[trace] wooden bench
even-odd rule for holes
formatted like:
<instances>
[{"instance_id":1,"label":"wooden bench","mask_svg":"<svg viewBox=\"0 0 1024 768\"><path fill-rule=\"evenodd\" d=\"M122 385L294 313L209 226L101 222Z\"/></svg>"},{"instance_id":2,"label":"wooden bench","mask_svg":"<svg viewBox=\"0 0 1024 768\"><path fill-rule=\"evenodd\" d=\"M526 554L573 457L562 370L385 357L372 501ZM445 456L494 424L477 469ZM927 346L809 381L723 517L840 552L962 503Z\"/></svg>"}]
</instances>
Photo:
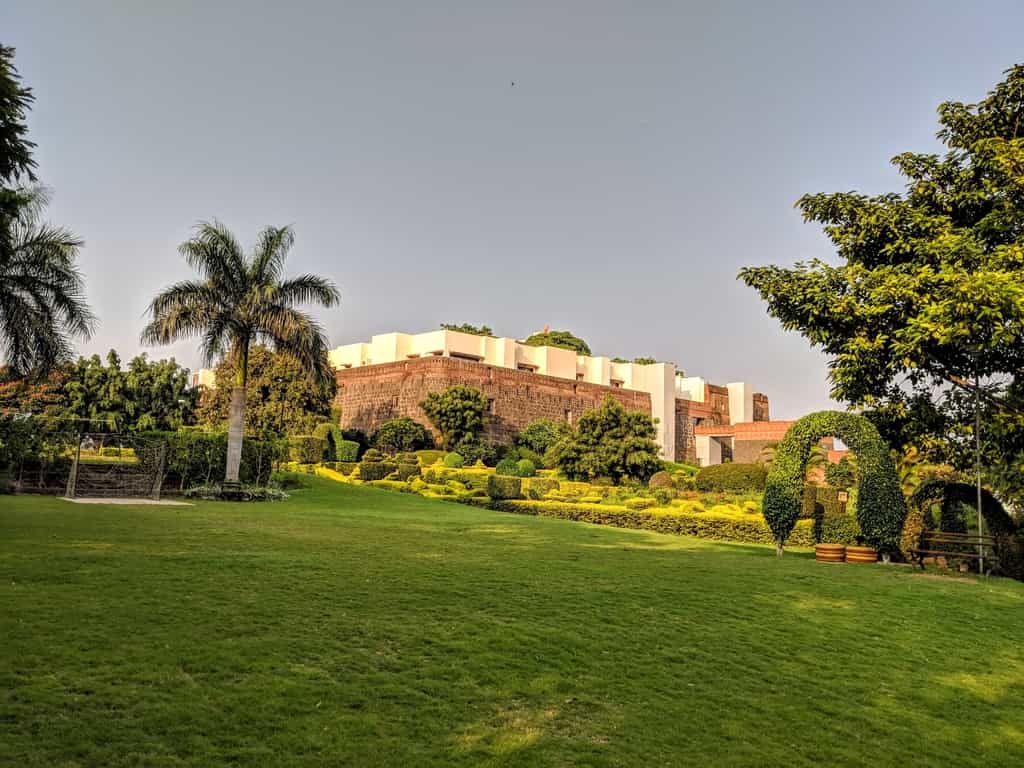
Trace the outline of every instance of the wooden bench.
<instances>
[{"instance_id":1,"label":"wooden bench","mask_svg":"<svg viewBox=\"0 0 1024 768\"><path fill-rule=\"evenodd\" d=\"M978 561L984 560L986 575L997 569L998 559L995 551L996 541L994 537L938 531L926 530L921 533L917 546L908 550L911 560L924 568L924 560L929 557L942 557Z\"/></svg>"}]
</instances>

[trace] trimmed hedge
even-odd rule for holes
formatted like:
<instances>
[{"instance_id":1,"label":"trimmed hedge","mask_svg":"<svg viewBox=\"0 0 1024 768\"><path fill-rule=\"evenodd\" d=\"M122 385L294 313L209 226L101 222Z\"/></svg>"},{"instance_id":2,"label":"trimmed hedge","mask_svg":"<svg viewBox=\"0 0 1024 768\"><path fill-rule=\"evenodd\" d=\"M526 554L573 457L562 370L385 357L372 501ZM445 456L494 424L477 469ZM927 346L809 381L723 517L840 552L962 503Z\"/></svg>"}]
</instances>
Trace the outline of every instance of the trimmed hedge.
<instances>
[{"instance_id":1,"label":"trimmed hedge","mask_svg":"<svg viewBox=\"0 0 1024 768\"><path fill-rule=\"evenodd\" d=\"M840 516L846 514L846 505L838 500L840 489L827 486L819 486L809 483L805 485L801 506L800 519L813 519L819 516L816 511L816 507L821 506L823 516Z\"/></svg>"},{"instance_id":2,"label":"trimmed hedge","mask_svg":"<svg viewBox=\"0 0 1024 768\"><path fill-rule=\"evenodd\" d=\"M465 462L463 458L459 453L452 452L445 455L443 461L444 466L450 468L459 468L463 467Z\"/></svg>"},{"instance_id":3,"label":"trimmed hedge","mask_svg":"<svg viewBox=\"0 0 1024 768\"><path fill-rule=\"evenodd\" d=\"M338 455L338 444L344 440L341 429L335 424L329 422L325 422L318 425L313 431L313 436L319 438L323 441L323 453L321 461L334 461L343 460Z\"/></svg>"},{"instance_id":4,"label":"trimmed hedge","mask_svg":"<svg viewBox=\"0 0 1024 768\"><path fill-rule=\"evenodd\" d=\"M420 464L425 467L431 466L442 461L445 455L445 452L441 450L426 449L415 451L415 454Z\"/></svg>"},{"instance_id":5,"label":"trimmed hedge","mask_svg":"<svg viewBox=\"0 0 1024 768\"><path fill-rule=\"evenodd\" d=\"M407 481L413 478L420 477L421 473L420 467L418 463L406 463L400 462L397 464L396 475L396 479L403 481Z\"/></svg>"},{"instance_id":6,"label":"trimmed hedge","mask_svg":"<svg viewBox=\"0 0 1024 768\"><path fill-rule=\"evenodd\" d=\"M768 475L763 504L764 518L774 534L778 554L782 553L784 545L799 517L803 500L807 459L814 445L827 436L839 437L857 456L860 484L858 490L857 516L864 540L887 557L897 550L907 509L888 447L870 421L859 415L833 411L823 411L808 415L795 422L776 449L775 457Z\"/></svg>"},{"instance_id":7,"label":"trimmed hedge","mask_svg":"<svg viewBox=\"0 0 1024 768\"><path fill-rule=\"evenodd\" d=\"M324 460L324 452L325 440L312 435L297 435L289 438L289 455L291 460L301 464L318 463Z\"/></svg>"},{"instance_id":8,"label":"trimmed hedge","mask_svg":"<svg viewBox=\"0 0 1024 768\"><path fill-rule=\"evenodd\" d=\"M509 500L522 498L521 479L515 476L495 475L491 475L488 480L487 489L487 495L491 498L497 500Z\"/></svg>"},{"instance_id":9,"label":"trimmed hedge","mask_svg":"<svg viewBox=\"0 0 1024 768\"><path fill-rule=\"evenodd\" d=\"M359 457L359 452L361 447L359 443L355 441L342 439L336 443L335 447L336 457L336 461L349 463L358 461Z\"/></svg>"},{"instance_id":10,"label":"trimmed hedge","mask_svg":"<svg viewBox=\"0 0 1024 768\"><path fill-rule=\"evenodd\" d=\"M513 458L505 458L498 462L495 468L497 475L517 477L516 468L517 461Z\"/></svg>"},{"instance_id":11,"label":"trimmed hedge","mask_svg":"<svg viewBox=\"0 0 1024 768\"><path fill-rule=\"evenodd\" d=\"M768 472L763 464L726 463L703 467L696 473L695 484L697 490L705 492L741 491L764 491Z\"/></svg>"},{"instance_id":12,"label":"trimmed hedge","mask_svg":"<svg viewBox=\"0 0 1024 768\"><path fill-rule=\"evenodd\" d=\"M774 535L762 518L753 515L731 516L710 512L693 514L684 511L651 509L631 510L623 506L614 505L524 500L491 501L490 508L501 511L557 518L625 528L648 530L665 533L728 541L768 544L774 542ZM814 546L813 521L799 521L785 542L792 546Z\"/></svg>"},{"instance_id":13,"label":"trimmed hedge","mask_svg":"<svg viewBox=\"0 0 1024 768\"><path fill-rule=\"evenodd\" d=\"M554 478L540 477L534 477L529 479L525 487L525 491L528 498L536 500L541 499L546 493L560 490L560 481Z\"/></svg>"},{"instance_id":14,"label":"trimmed hedge","mask_svg":"<svg viewBox=\"0 0 1024 768\"><path fill-rule=\"evenodd\" d=\"M335 470L346 476L351 476L355 469L359 466L359 462L339 461L334 466Z\"/></svg>"},{"instance_id":15,"label":"trimmed hedge","mask_svg":"<svg viewBox=\"0 0 1024 768\"><path fill-rule=\"evenodd\" d=\"M672 476L666 470L661 470L653 475L648 482L648 486L653 489L660 488L670 488L674 487Z\"/></svg>"},{"instance_id":16,"label":"trimmed hedge","mask_svg":"<svg viewBox=\"0 0 1024 768\"><path fill-rule=\"evenodd\" d=\"M381 480L397 470L397 465L391 462L379 461L374 461L368 462L364 461L359 464L360 479L366 481Z\"/></svg>"}]
</instances>

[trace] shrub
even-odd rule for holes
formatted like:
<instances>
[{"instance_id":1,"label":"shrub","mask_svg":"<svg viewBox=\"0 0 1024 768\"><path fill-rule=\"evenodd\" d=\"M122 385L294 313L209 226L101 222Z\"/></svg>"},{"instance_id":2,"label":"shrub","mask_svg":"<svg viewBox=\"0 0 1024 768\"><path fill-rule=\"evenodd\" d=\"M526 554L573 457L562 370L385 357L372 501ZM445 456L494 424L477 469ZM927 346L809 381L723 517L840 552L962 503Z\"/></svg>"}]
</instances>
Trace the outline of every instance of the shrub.
<instances>
[{"instance_id":1,"label":"shrub","mask_svg":"<svg viewBox=\"0 0 1024 768\"><path fill-rule=\"evenodd\" d=\"M167 446L162 483L163 492L182 491L191 487L209 485L220 481L224 478L227 449L227 434L223 432L209 432L197 430L183 430L176 432L152 432L140 433L140 437L152 440L162 440ZM243 484L259 487L267 485L274 463L287 458L288 440L261 440L245 436L243 442L239 478Z\"/></svg>"},{"instance_id":2,"label":"shrub","mask_svg":"<svg viewBox=\"0 0 1024 768\"><path fill-rule=\"evenodd\" d=\"M421 471L418 463L407 463L399 462L395 471L398 480L403 481L407 481L412 478L416 478L420 477Z\"/></svg>"},{"instance_id":3,"label":"shrub","mask_svg":"<svg viewBox=\"0 0 1024 768\"><path fill-rule=\"evenodd\" d=\"M659 506L667 506L675 496L674 490L670 488L654 488L652 494L658 505Z\"/></svg>"},{"instance_id":4,"label":"shrub","mask_svg":"<svg viewBox=\"0 0 1024 768\"><path fill-rule=\"evenodd\" d=\"M289 438L289 455L292 461L305 464L319 463L323 460L325 441L312 435L297 435Z\"/></svg>"},{"instance_id":5,"label":"shrub","mask_svg":"<svg viewBox=\"0 0 1024 768\"><path fill-rule=\"evenodd\" d=\"M529 477L533 477L536 473L536 468L533 462L528 459L521 459L515 463L514 474L520 478Z\"/></svg>"},{"instance_id":6,"label":"shrub","mask_svg":"<svg viewBox=\"0 0 1024 768\"><path fill-rule=\"evenodd\" d=\"M485 426L485 415L489 407L489 399L478 390L467 386L457 385L440 392L431 392L419 405L441 435L443 448L452 448L464 442L474 441Z\"/></svg>"},{"instance_id":7,"label":"shrub","mask_svg":"<svg viewBox=\"0 0 1024 768\"><path fill-rule=\"evenodd\" d=\"M443 450L419 450L415 452L418 461L423 467L431 466L442 461L445 455Z\"/></svg>"},{"instance_id":8,"label":"shrub","mask_svg":"<svg viewBox=\"0 0 1024 768\"><path fill-rule=\"evenodd\" d=\"M497 475L506 476L516 476L517 474L516 470L517 462L514 458L505 458L498 462L495 469Z\"/></svg>"},{"instance_id":9,"label":"shrub","mask_svg":"<svg viewBox=\"0 0 1024 768\"><path fill-rule=\"evenodd\" d=\"M340 460L337 447L339 443L343 441L342 431L336 424L325 422L318 425L313 432L313 436L321 439L323 443L323 455L320 461L335 461Z\"/></svg>"},{"instance_id":10,"label":"shrub","mask_svg":"<svg viewBox=\"0 0 1024 768\"><path fill-rule=\"evenodd\" d=\"M359 462L346 462L340 461L335 463L335 470L346 476L351 476L355 469L359 466Z\"/></svg>"},{"instance_id":11,"label":"shrub","mask_svg":"<svg viewBox=\"0 0 1024 768\"><path fill-rule=\"evenodd\" d=\"M844 514L838 515L826 515L815 521L815 541L820 542L853 545L858 544L862 537L859 525L853 516Z\"/></svg>"},{"instance_id":12,"label":"shrub","mask_svg":"<svg viewBox=\"0 0 1024 768\"><path fill-rule=\"evenodd\" d=\"M114 446L105 446L100 449L99 454L105 457L113 457L121 455L121 451L120 447Z\"/></svg>"},{"instance_id":13,"label":"shrub","mask_svg":"<svg viewBox=\"0 0 1024 768\"><path fill-rule=\"evenodd\" d=\"M498 451L496 446L490 443L474 441L464 441L456 446L456 450L463 458L466 464L472 464L481 463L487 466L494 466L496 462Z\"/></svg>"},{"instance_id":14,"label":"shrub","mask_svg":"<svg viewBox=\"0 0 1024 768\"><path fill-rule=\"evenodd\" d=\"M526 489L527 496L531 499L540 499L546 494L552 491L558 491L561 482L553 478L534 477L529 479Z\"/></svg>"},{"instance_id":15,"label":"shrub","mask_svg":"<svg viewBox=\"0 0 1024 768\"><path fill-rule=\"evenodd\" d=\"M598 477L609 477L616 481L632 478L644 481L661 468L657 445L652 441L656 434L654 422L648 414L638 411L628 411L609 394L598 409L586 412L580 418L575 431L552 446L545 455L545 463L559 468L569 477L575 479L588 479Z\"/></svg>"},{"instance_id":16,"label":"shrub","mask_svg":"<svg viewBox=\"0 0 1024 768\"><path fill-rule=\"evenodd\" d=\"M359 475L360 479L366 481L381 480L397 470L397 465L391 462L379 461L373 461L369 462L365 461L359 463Z\"/></svg>"},{"instance_id":17,"label":"shrub","mask_svg":"<svg viewBox=\"0 0 1024 768\"><path fill-rule=\"evenodd\" d=\"M463 457L458 453L452 452L445 455L443 462L443 466L451 468L460 468L464 466L465 462Z\"/></svg>"},{"instance_id":18,"label":"shrub","mask_svg":"<svg viewBox=\"0 0 1024 768\"><path fill-rule=\"evenodd\" d=\"M522 499L521 482L520 478L502 475L491 475L488 480L487 491L487 495L493 499L503 500L510 499Z\"/></svg>"},{"instance_id":19,"label":"shrub","mask_svg":"<svg viewBox=\"0 0 1024 768\"><path fill-rule=\"evenodd\" d=\"M355 441L342 439L336 443L335 450L335 457L337 462L355 462L359 460L360 444Z\"/></svg>"},{"instance_id":20,"label":"shrub","mask_svg":"<svg viewBox=\"0 0 1024 768\"><path fill-rule=\"evenodd\" d=\"M705 492L732 491L764 490L767 476L767 469L760 464L727 463L708 466L700 469L695 478L695 486L697 490Z\"/></svg>"},{"instance_id":21,"label":"shrub","mask_svg":"<svg viewBox=\"0 0 1024 768\"><path fill-rule=\"evenodd\" d=\"M567 423L546 418L532 421L518 434L516 441L518 445L535 454L538 458L557 442L571 434L572 430ZM528 456L524 456L520 452L520 458L534 458ZM534 462L541 465L543 462Z\"/></svg>"},{"instance_id":22,"label":"shrub","mask_svg":"<svg viewBox=\"0 0 1024 768\"><path fill-rule=\"evenodd\" d=\"M185 497L208 500L257 501L282 501L288 499L289 495L279 488L272 487L250 486L244 485L226 492L220 484L210 484L189 488L184 493Z\"/></svg>"},{"instance_id":23,"label":"shrub","mask_svg":"<svg viewBox=\"0 0 1024 768\"><path fill-rule=\"evenodd\" d=\"M653 489L658 488L669 488L673 487L673 483L671 475L666 471L662 470L653 474L648 483L649 487Z\"/></svg>"},{"instance_id":24,"label":"shrub","mask_svg":"<svg viewBox=\"0 0 1024 768\"><path fill-rule=\"evenodd\" d=\"M372 441L373 445L385 452L391 454L426 449L432 447L432 441L425 427L409 417L400 417L383 423L374 435Z\"/></svg>"},{"instance_id":25,"label":"shrub","mask_svg":"<svg viewBox=\"0 0 1024 768\"><path fill-rule=\"evenodd\" d=\"M578 502L569 503L547 500L493 500L489 506L495 510L544 516L619 527L649 530L664 533L738 542L771 544L775 536L762 518L744 514L722 514L713 512L691 513L682 508L660 509L628 509L623 505L589 504ZM786 541L788 545L809 547L814 545L813 524L810 520L797 522Z\"/></svg>"},{"instance_id":26,"label":"shrub","mask_svg":"<svg viewBox=\"0 0 1024 768\"><path fill-rule=\"evenodd\" d=\"M384 460L384 456L377 448L371 448L365 452L362 458L362 462L371 463L381 462Z\"/></svg>"},{"instance_id":27,"label":"shrub","mask_svg":"<svg viewBox=\"0 0 1024 768\"><path fill-rule=\"evenodd\" d=\"M636 497L625 500L624 505L627 509L634 510L641 510L650 508L656 506L657 503L655 499L651 498Z\"/></svg>"}]
</instances>

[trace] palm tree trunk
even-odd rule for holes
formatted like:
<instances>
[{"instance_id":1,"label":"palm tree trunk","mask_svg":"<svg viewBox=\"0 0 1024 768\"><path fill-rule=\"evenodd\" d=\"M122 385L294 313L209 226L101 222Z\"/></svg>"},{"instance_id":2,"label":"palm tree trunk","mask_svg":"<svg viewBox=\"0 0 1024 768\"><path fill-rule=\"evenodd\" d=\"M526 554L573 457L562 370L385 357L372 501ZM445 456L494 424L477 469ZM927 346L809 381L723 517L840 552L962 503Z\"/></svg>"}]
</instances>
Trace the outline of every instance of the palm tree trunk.
<instances>
[{"instance_id":1,"label":"palm tree trunk","mask_svg":"<svg viewBox=\"0 0 1024 768\"><path fill-rule=\"evenodd\" d=\"M236 352L236 371L235 384L232 388L229 411L227 456L226 460L225 485L237 485L239 481L240 466L244 431L248 352L248 343L240 345Z\"/></svg>"}]
</instances>

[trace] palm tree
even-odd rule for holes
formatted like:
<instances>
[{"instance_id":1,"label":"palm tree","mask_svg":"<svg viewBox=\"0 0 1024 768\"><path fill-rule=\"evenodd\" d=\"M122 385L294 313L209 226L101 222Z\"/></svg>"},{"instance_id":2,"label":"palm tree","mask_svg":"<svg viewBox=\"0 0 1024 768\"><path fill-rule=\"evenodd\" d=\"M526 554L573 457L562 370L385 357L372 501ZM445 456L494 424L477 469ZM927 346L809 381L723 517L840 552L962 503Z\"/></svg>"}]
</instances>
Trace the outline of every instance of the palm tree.
<instances>
[{"instance_id":1,"label":"palm tree","mask_svg":"<svg viewBox=\"0 0 1024 768\"><path fill-rule=\"evenodd\" d=\"M207 365L223 354L234 362L235 375L230 404L225 485L238 483L244 425L249 348L252 343L265 343L297 360L312 379L326 384L331 374L326 355L327 341L321 326L293 305L314 302L329 308L338 303L340 296L334 284L318 276L309 274L287 279L282 276L284 262L295 238L291 227L266 227L261 233L250 257L246 257L234 236L219 221L199 223L192 238L178 248L187 263L200 273L201 279L175 283L157 295L148 306L152 319L142 332L143 344L166 344L188 337L200 336L202 353Z\"/></svg>"},{"instance_id":2,"label":"palm tree","mask_svg":"<svg viewBox=\"0 0 1024 768\"><path fill-rule=\"evenodd\" d=\"M11 217L3 217L3 232L0 238L0 349L11 371L17 375L30 373L43 374L72 357L72 337L86 339L91 336L96 320L85 300L83 279L76 263L83 241L67 230L40 221L49 197L44 189L37 187L18 190L16 213Z\"/></svg>"}]
</instances>

